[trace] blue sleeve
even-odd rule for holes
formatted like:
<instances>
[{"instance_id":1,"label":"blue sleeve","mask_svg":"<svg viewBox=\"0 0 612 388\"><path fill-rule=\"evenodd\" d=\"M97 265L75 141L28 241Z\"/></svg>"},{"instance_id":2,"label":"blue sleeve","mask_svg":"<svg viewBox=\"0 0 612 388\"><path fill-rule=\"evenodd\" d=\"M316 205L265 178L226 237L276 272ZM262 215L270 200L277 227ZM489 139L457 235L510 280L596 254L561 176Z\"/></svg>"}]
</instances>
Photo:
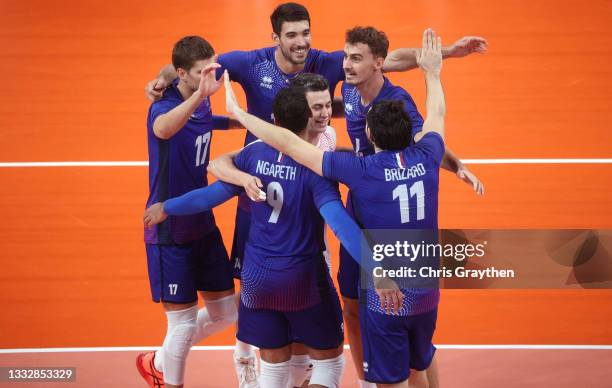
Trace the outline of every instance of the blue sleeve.
<instances>
[{"instance_id":1,"label":"blue sleeve","mask_svg":"<svg viewBox=\"0 0 612 388\"><path fill-rule=\"evenodd\" d=\"M239 169L243 171L248 172L248 162L251 148L253 148L248 145L247 145L235 156L233 161L235 166Z\"/></svg>"},{"instance_id":2,"label":"blue sleeve","mask_svg":"<svg viewBox=\"0 0 612 388\"><path fill-rule=\"evenodd\" d=\"M228 116L226 116L212 115L213 130L228 130L229 128L229 124L230 120Z\"/></svg>"},{"instance_id":3,"label":"blue sleeve","mask_svg":"<svg viewBox=\"0 0 612 388\"><path fill-rule=\"evenodd\" d=\"M312 193L314 202L318 209L327 203L331 201L340 200L340 194L338 188L338 184L320 176L308 170L308 172L310 175L310 189Z\"/></svg>"},{"instance_id":4,"label":"blue sleeve","mask_svg":"<svg viewBox=\"0 0 612 388\"><path fill-rule=\"evenodd\" d=\"M341 182L353 189L359 182L363 174L363 170L362 159L353 153L337 151L331 152L329 151L324 153L322 170L324 177Z\"/></svg>"},{"instance_id":5,"label":"blue sleeve","mask_svg":"<svg viewBox=\"0 0 612 388\"><path fill-rule=\"evenodd\" d=\"M419 150L427 157L432 159L437 167L439 167L445 152L445 146L444 141L441 137L437 132L427 132L413 147Z\"/></svg>"},{"instance_id":6,"label":"blue sleeve","mask_svg":"<svg viewBox=\"0 0 612 388\"><path fill-rule=\"evenodd\" d=\"M227 69L231 80L240 83L247 79L248 73L251 67L249 57L251 52L243 51L232 51L218 56L218 63L222 66L216 72L217 79L220 78L226 68Z\"/></svg>"},{"instance_id":7,"label":"blue sleeve","mask_svg":"<svg viewBox=\"0 0 612 388\"><path fill-rule=\"evenodd\" d=\"M242 188L223 182L218 181L210 185L199 189L193 190L178 197L170 199L164 202L164 211L169 215L175 216L196 214L205 211L209 210L228 200L242 191Z\"/></svg>"},{"instance_id":8,"label":"blue sleeve","mask_svg":"<svg viewBox=\"0 0 612 388\"><path fill-rule=\"evenodd\" d=\"M362 242L363 236L362 232L358 226L348 213L339 200L328 202L319 208L319 212L350 255L361 267L369 273L375 268L371 252L362 252Z\"/></svg>"},{"instance_id":9,"label":"blue sleeve","mask_svg":"<svg viewBox=\"0 0 612 388\"><path fill-rule=\"evenodd\" d=\"M330 84L330 92L333 98L335 88L338 82L345 80L345 74L343 69L344 51L334 51L332 52L323 54L321 59L320 66L320 73L324 74L328 80Z\"/></svg>"},{"instance_id":10,"label":"blue sleeve","mask_svg":"<svg viewBox=\"0 0 612 388\"><path fill-rule=\"evenodd\" d=\"M402 99L404 103L404 108L406 112L409 116L411 121L412 129L412 135L414 138L414 135L422 130L423 123L423 119L417 108L415 103L411 96L406 92Z\"/></svg>"},{"instance_id":11,"label":"blue sleeve","mask_svg":"<svg viewBox=\"0 0 612 388\"><path fill-rule=\"evenodd\" d=\"M150 110L150 121L152 126L155 121L159 116L168 112L175 108L178 105L174 101L167 99L162 99L152 104Z\"/></svg>"}]
</instances>

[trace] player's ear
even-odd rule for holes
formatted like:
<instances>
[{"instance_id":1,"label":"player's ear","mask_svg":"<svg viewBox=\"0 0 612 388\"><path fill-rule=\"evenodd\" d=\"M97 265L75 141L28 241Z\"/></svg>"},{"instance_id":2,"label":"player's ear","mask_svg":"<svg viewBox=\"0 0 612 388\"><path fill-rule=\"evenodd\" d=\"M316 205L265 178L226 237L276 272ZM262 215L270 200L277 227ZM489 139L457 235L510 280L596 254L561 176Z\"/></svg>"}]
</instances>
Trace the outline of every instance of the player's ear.
<instances>
[{"instance_id":1,"label":"player's ear","mask_svg":"<svg viewBox=\"0 0 612 388\"><path fill-rule=\"evenodd\" d=\"M179 79L185 79L186 76L188 72L184 69L179 67L179 68L176 69Z\"/></svg>"},{"instance_id":2,"label":"player's ear","mask_svg":"<svg viewBox=\"0 0 612 388\"><path fill-rule=\"evenodd\" d=\"M272 40L274 41L276 45L279 45L280 43L280 37L274 32L272 32L271 35Z\"/></svg>"},{"instance_id":3,"label":"player's ear","mask_svg":"<svg viewBox=\"0 0 612 388\"><path fill-rule=\"evenodd\" d=\"M367 139L373 144L374 144L374 140L371 133L369 126L366 124L365 132L366 134Z\"/></svg>"},{"instance_id":4,"label":"player's ear","mask_svg":"<svg viewBox=\"0 0 612 388\"><path fill-rule=\"evenodd\" d=\"M376 70L380 70L382 71L383 66L385 59L386 58L381 57L377 57L375 61L375 66Z\"/></svg>"}]
</instances>

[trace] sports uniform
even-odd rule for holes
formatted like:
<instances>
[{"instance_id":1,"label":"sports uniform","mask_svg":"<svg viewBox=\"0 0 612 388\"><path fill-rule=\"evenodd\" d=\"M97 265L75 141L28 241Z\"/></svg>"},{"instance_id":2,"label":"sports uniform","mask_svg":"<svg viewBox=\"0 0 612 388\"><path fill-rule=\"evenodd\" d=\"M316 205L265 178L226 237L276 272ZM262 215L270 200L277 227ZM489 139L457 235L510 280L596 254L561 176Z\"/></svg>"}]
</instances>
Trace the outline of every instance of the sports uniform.
<instances>
[{"instance_id":1,"label":"sports uniform","mask_svg":"<svg viewBox=\"0 0 612 388\"><path fill-rule=\"evenodd\" d=\"M342 92L345 115L348 134L356 154L363 156L374 154L374 149L368 140L365 132L367 112L377 102L383 100L400 100L404 102L405 109L411 120L413 136L422 130L423 120L410 94L401 87L394 85L384 76L384 84L376 98L367 105L362 104L360 94L355 86L344 83L342 87ZM337 278L341 295L348 298L357 299L358 295L359 269L355 261L351 259L345 248L340 246L340 262ZM346 207L349 214L353 214L352 203L352 192L348 192Z\"/></svg>"},{"instance_id":2,"label":"sports uniform","mask_svg":"<svg viewBox=\"0 0 612 388\"><path fill-rule=\"evenodd\" d=\"M350 188L356 221L366 229L408 229L437 230L439 175L439 168L444 152L444 142L437 133L428 133L418 142L402 151L382 151L370 156L362 157L347 153L326 152L323 161L323 176L345 183ZM369 285L364 291L364 299L360 306L360 319L364 357L364 370L366 378L370 382L388 384L400 382L408 378L409 370L406 366L419 370L425 370L431 362L435 349L431 341L435 327L439 292L437 288L401 288L406 298L398 316L385 315L373 287Z\"/></svg>"},{"instance_id":3,"label":"sports uniform","mask_svg":"<svg viewBox=\"0 0 612 388\"><path fill-rule=\"evenodd\" d=\"M144 231L152 297L155 302L189 303L197 301L197 290L220 291L233 288L231 270L226 251L212 212L210 211L188 216L172 216L162 223ZM187 122L174 136L166 140L156 137L153 131L153 124L157 118L173 109L184 101L177 87L178 78L165 92L161 100L153 103L150 108L147 121L149 161L149 195L146 206L150 205L207 185L206 169L209 159L210 144L212 137L212 117L210 103L208 98L196 109Z\"/></svg>"}]
</instances>

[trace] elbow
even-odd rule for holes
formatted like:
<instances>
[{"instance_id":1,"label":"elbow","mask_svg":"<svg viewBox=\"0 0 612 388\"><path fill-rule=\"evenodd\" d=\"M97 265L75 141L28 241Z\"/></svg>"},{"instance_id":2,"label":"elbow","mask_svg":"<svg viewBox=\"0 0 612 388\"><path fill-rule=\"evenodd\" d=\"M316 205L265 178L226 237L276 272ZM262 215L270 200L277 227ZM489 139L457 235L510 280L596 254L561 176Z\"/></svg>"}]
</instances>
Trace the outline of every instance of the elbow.
<instances>
[{"instance_id":1,"label":"elbow","mask_svg":"<svg viewBox=\"0 0 612 388\"><path fill-rule=\"evenodd\" d=\"M219 170L217 165L216 160L210 161L207 167L207 172L214 176L216 179L220 179L220 177Z\"/></svg>"},{"instance_id":2,"label":"elbow","mask_svg":"<svg viewBox=\"0 0 612 388\"><path fill-rule=\"evenodd\" d=\"M163 140L167 140L171 138L172 137L170 129L163 125L156 122L155 123L153 127L153 131L156 137Z\"/></svg>"}]
</instances>

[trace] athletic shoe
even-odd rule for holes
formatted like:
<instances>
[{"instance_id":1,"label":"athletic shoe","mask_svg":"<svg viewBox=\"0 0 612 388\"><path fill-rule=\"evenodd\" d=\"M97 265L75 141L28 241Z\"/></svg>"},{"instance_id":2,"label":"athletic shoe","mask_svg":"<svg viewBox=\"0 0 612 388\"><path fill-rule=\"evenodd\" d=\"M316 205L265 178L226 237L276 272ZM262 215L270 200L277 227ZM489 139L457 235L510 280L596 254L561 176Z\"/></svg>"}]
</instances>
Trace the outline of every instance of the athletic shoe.
<instances>
[{"instance_id":1,"label":"athletic shoe","mask_svg":"<svg viewBox=\"0 0 612 388\"><path fill-rule=\"evenodd\" d=\"M159 371L155 368L154 362L155 352L150 352L146 353L142 353L137 356L136 362L136 366L140 374L148 384L150 388L164 388L165 386L163 378L163 373Z\"/></svg>"},{"instance_id":2,"label":"athletic shoe","mask_svg":"<svg viewBox=\"0 0 612 388\"><path fill-rule=\"evenodd\" d=\"M234 366L236 374L238 378L239 384L239 388L260 388L257 379L258 375L257 368L257 358L255 354L251 355L252 356L244 357L234 358Z\"/></svg>"}]
</instances>

